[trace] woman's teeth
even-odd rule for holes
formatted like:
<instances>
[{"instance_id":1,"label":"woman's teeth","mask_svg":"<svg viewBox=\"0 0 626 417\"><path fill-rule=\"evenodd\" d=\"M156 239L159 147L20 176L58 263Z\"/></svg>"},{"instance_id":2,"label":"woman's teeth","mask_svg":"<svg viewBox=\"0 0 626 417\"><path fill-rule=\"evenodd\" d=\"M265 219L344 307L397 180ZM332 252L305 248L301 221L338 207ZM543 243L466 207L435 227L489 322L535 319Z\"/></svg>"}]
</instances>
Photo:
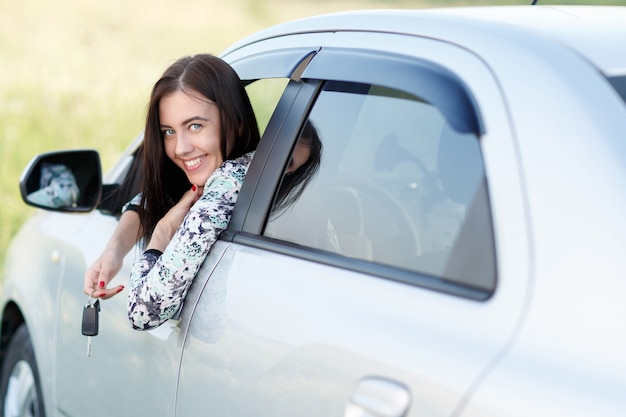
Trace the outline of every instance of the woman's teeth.
<instances>
[{"instance_id":1,"label":"woman's teeth","mask_svg":"<svg viewBox=\"0 0 626 417\"><path fill-rule=\"evenodd\" d=\"M204 158L205 157L200 157L190 160L184 161L184 165L188 168L192 168L200 164Z\"/></svg>"}]
</instances>

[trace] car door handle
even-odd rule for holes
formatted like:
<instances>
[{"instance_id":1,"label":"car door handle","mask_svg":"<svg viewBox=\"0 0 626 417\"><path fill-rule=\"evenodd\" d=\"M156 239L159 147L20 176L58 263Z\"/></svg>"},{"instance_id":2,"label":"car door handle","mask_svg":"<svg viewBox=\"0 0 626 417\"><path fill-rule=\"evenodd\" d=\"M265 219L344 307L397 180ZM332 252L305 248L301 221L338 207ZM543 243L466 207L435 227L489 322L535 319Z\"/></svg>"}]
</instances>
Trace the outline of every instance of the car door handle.
<instances>
[{"instance_id":1,"label":"car door handle","mask_svg":"<svg viewBox=\"0 0 626 417\"><path fill-rule=\"evenodd\" d=\"M388 379L380 377L367 377L358 382L349 400L345 410L345 417L400 417L405 416L410 406L411 400L411 396L410 392L406 386L398 382Z\"/></svg>"}]
</instances>

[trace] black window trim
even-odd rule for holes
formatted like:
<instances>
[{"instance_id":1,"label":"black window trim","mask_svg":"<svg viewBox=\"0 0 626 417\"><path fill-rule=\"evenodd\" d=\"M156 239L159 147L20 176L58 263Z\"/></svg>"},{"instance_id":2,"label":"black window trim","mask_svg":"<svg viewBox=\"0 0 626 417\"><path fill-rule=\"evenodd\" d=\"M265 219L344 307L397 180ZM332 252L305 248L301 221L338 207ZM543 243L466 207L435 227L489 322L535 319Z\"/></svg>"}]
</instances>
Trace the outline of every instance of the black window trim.
<instances>
[{"instance_id":1,"label":"black window trim","mask_svg":"<svg viewBox=\"0 0 626 417\"><path fill-rule=\"evenodd\" d=\"M243 184L227 230L221 235L223 239L231 240L236 233L243 230L249 233L262 234L273 200L274 193L280 182L284 166L289 157L293 143L322 84L320 81L309 81L299 82L291 80L288 84L270 120L248 171L247 177Z\"/></svg>"}]
</instances>

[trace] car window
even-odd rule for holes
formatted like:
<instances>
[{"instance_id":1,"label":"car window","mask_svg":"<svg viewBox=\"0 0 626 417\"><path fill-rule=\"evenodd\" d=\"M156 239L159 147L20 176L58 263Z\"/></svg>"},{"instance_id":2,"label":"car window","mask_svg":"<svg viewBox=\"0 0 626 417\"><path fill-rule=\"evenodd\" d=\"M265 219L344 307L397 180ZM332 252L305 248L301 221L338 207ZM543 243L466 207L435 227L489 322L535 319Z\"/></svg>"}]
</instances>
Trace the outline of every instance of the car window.
<instances>
[{"instance_id":1,"label":"car window","mask_svg":"<svg viewBox=\"0 0 626 417\"><path fill-rule=\"evenodd\" d=\"M313 106L303 132L293 151L264 233L267 237L356 259L437 277L456 283L490 291L495 287L495 260L489 204L479 140L473 133L459 133L454 130L435 106L420 97L391 88L359 83L327 82ZM302 156L307 147L312 158L305 160Z\"/></svg>"},{"instance_id":2,"label":"car window","mask_svg":"<svg viewBox=\"0 0 626 417\"><path fill-rule=\"evenodd\" d=\"M258 80L251 82L246 85L246 90L249 96L257 121L261 135L263 135L272 114L289 80L286 78L268 78Z\"/></svg>"}]
</instances>

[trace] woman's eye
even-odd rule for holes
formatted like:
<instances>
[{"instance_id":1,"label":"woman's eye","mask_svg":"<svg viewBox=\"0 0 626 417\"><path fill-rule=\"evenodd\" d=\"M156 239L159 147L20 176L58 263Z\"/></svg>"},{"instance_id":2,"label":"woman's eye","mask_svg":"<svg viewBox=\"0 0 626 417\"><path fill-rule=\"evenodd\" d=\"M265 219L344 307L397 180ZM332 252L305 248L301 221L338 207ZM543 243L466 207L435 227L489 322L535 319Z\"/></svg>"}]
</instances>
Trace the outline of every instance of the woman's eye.
<instances>
[{"instance_id":1,"label":"woman's eye","mask_svg":"<svg viewBox=\"0 0 626 417\"><path fill-rule=\"evenodd\" d=\"M173 129L166 129L162 130L162 135L165 137L173 136L175 132L174 131Z\"/></svg>"},{"instance_id":2,"label":"woman's eye","mask_svg":"<svg viewBox=\"0 0 626 417\"><path fill-rule=\"evenodd\" d=\"M190 125L190 130L195 131L200 130L201 126L201 124L195 123Z\"/></svg>"}]
</instances>

